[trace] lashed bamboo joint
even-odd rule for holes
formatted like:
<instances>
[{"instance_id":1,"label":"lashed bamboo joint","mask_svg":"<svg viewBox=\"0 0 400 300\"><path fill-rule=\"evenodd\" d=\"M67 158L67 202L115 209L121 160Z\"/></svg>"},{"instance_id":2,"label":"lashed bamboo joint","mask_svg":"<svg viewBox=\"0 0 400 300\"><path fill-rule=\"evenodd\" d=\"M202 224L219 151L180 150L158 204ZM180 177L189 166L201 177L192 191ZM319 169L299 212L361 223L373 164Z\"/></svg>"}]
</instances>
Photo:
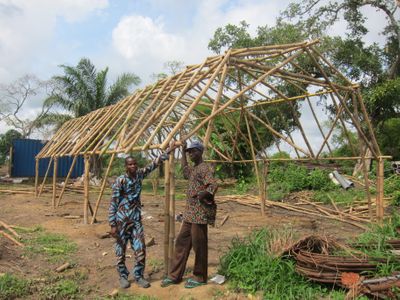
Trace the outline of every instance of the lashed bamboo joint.
<instances>
[{"instance_id":1,"label":"lashed bamboo joint","mask_svg":"<svg viewBox=\"0 0 400 300\"><path fill-rule=\"evenodd\" d=\"M171 140L184 141L195 136L206 144L208 158L225 163L253 162L260 188L261 212L265 210L265 179L260 179L261 173L257 161L270 161L268 153L283 151L296 154L293 160L348 159L365 161L367 149L380 164L383 159L362 100L358 85L349 81L325 58L315 48L316 40L298 43L229 50L221 55L207 58L203 63L186 67L184 71L143 88L114 105L94 111L82 117L71 120L63 125L37 156L37 160L50 157L56 166L57 158L63 156L98 155L147 151L154 149L165 150ZM353 147L353 157L333 157L332 134L338 125L347 136L349 131L356 131L365 147ZM324 130L317 109L320 99L329 103L335 117L329 128ZM378 173L377 213L380 219L383 215L383 181ZM85 184L85 220L87 223L88 188ZM105 180L94 209L96 214L104 187ZM249 151L243 153L243 144ZM302 67L306 61L307 68Z\"/></svg>"}]
</instances>

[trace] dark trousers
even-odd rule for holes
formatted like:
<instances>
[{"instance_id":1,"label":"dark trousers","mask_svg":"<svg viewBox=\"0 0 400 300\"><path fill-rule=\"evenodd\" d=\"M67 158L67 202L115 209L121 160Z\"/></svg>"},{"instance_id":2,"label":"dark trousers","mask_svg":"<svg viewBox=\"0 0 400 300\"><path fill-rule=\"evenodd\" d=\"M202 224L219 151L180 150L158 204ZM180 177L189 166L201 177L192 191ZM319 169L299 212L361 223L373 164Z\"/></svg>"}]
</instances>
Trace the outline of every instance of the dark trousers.
<instances>
[{"instance_id":1,"label":"dark trousers","mask_svg":"<svg viewBox=\"0 0 400 300\"><path fill-rule=\"evenodd\" d=\"M182 280L191 248L193 247L195 254L194 270L193 271L194 279L200 282L207 282L208 254L208 229L207 224L196 224L185 222L184 221L176 240L174 256L172 260L169 277L178 282Z\"/></svg>"}]
</instances>

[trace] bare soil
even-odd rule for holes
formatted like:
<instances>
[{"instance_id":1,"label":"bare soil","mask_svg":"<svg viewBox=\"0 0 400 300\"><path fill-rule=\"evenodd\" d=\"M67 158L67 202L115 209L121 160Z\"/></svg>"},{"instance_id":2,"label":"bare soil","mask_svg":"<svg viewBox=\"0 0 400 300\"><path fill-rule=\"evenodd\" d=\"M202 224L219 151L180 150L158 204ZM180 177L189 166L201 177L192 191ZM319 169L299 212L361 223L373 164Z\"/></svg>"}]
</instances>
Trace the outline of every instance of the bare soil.
<instances>
[{"instance_id":1,"label":"bare soil","mask_svg":"<svg viewBox=\"0 0 400 300\"><path fill-rule=\"evenodd\" d=\"M100 296L105 296L118 287L118 278L115 268L115 258L113 248L113 238L99 238L109 230L107 219L108 197L105 197L99 209L98 222L93 225L84 225L82 219L65 219L65 214L82 216L83 208L83 196L79 194L65 194L60 207L54 210L51 205L51 194L47 193L36 199L30 195L17 194L13 195L0 193L0 219L8 224L26 227L42 226L47 232L62 233L77 244L78 250L73 258L77 268L88 274L88 279L81 284L91 291L83 297L90 300ZM233 202L218 204L217 226L209 229L209 276L216 273L221 255L226 252L233 238L238 237L247 237L252 230L263 227L275 228L286 226L290 226L301 236L312 234L328 235L343 239L357 235L361 230L351 225L322 218L314 218L277 208L269 208L263 218L259 210ZM163 233L164 229L163 200L162 196L153 196L145 193L142 197L143 209L143 221L146 235L146 239L155 238L155 245L147 248L147 265L145 275L150 281L152 285L150 289L142 289L134 285L126 291L127 293L149 295L162 299L238 299L247 298L247 295L237 295L227 292L226 285L219 286L211 283L205 286L190 290L184 288L183 283L165 288L160 288L160 282L164 274L162 265L163 261ZM60 264L56 265L39 256L32 258L25 257L21 248L0 236L0 273L10 272L25 278L37 279L46 274L53 272ZM176 204L176 213L182 212L184 206L184 200L178 200ZM186 277L191 276L190 271L193 266L193 256L192 252L187 265L188 271ZM133 264L133 251L127 250L132 257L127 259L129 269ZM222 227L218 226L227 213L230 217ZM176 234L179 230L181 224L176 222ZM95 202L96 196L92 195L91 202Z\"/></svg>"}]
</instances>

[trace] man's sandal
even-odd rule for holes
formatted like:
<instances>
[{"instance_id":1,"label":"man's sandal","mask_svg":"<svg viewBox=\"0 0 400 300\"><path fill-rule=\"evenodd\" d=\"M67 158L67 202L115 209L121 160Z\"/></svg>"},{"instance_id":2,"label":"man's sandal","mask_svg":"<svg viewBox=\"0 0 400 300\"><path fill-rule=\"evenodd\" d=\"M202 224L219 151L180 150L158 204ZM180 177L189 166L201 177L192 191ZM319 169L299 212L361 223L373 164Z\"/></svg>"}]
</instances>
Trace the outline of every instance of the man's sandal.
<instances>
[{"instance_id":1,"label":"man's sandal","mask_svg":"<svg viewBox=\"0 0 400 300\"><path fill-rule=\"evenodd\" d=\"M187 280L184 286L184 287L189 289L191 288L195 288L199 286L202 286L208 284L205 282L200 282L195 280L191 278Z\"/></svg>"},{"instance_id":2,"label":"man's sandal","mask_svg":"<svg viewBox=\"0 0 400 300\"><path fill-rule=\"evenodd\" d=\"M178 282L172 279L167 277L168 278L163 279L161 283L161 287L169 287L167 286L178 284Z\"/></svg>"}]
</instances>

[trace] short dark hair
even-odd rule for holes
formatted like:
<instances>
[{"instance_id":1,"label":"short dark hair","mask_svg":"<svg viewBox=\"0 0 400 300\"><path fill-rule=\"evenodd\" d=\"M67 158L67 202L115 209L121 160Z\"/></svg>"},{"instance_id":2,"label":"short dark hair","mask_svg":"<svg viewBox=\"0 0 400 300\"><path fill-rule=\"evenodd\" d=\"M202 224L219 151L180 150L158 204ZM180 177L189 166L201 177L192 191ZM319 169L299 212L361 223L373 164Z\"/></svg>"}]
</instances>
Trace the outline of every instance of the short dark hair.
<instances>
[{"instance_id":1,"label":"short dark hair","mask_svg":"<svg viewBox=\"0 0 400 300\"><path fill-rule=\"evenodd\" d=\"M137 162L135 158L133 156L129 156L125 158L125 165L127 165L128 161L129 159L130 161L130 159L135 161L136 162Z\"/></svg>"}]
</instances>

